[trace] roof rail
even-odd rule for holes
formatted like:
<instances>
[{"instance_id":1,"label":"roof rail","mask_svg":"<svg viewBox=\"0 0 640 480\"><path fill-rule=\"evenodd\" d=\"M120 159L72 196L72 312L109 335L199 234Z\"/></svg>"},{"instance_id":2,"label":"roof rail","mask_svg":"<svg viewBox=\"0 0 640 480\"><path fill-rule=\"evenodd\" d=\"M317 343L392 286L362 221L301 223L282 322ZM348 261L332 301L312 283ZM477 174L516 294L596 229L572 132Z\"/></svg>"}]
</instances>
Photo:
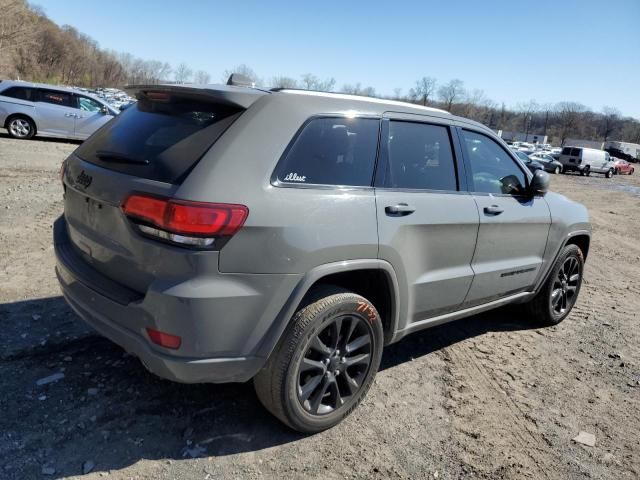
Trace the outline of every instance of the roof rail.
<instances>
[{"instance_id":1,"label":"roof rail","mask_svg":"<svg viewBox=\"0 0 640 480\"><path fill-rule=\"evenodd\" d=\"M226 84L233 86L238 86L255 88L255 82L247 76L236 73L232 73L229 77Z\"/></svg>"}]
</instances>

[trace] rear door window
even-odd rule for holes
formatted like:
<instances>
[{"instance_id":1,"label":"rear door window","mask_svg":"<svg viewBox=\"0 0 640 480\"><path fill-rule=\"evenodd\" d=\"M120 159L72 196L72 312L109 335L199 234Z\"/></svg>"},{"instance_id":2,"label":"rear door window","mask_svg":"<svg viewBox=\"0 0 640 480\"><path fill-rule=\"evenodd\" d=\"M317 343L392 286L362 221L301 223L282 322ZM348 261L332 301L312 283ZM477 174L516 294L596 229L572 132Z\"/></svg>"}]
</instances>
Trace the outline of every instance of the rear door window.
<instances>
[{"instance_id":1,"label":"rear door window","mask_svg":"<svg viewBox=\"0 0 640 480\"><path fill-rule=\"evenodd\" d=\"M191 169L240 114L243 110L197 99L183 98L173 95L159 100L141 99L97 131L76 150L76 155L84 160L112 170L131 175L169 183L180 183Z\"/></svg>"},{"instance_id":2,"label":"rear door window","mask_svg":"<svg viewBox=\"0 0 640 480\"><path fill-rule=\"evenodd\" d=\"M47 103L60 106L72 107L72 96L70 93L52 90L41 89L38 100L41 102Z\"/></svg>"},{"instance_id":3,"label":"rear door window","mask_svg":"<svg viewBox=\"0 0 640 480\"><path fill-rule=\"evenodd\" d=\"M12 87L0 92L0 95L6 96L12 98L31 101L35 101L34 100L35 95L33 95L34 90L30 88L26 87Z\"/></svg>"},{"instance_id":4,"label":"rear door window","mask_svg":"<svg viewBox=\"0 0 640 480\"><path fill-rule=\"evenodd\" d=\"M388 145L383 151L387 159L385 163L384 186L388 188L451 191L457 190L457 182L452 145L448 127L444 126L413 122L391 120L389 124L389 132Z\"/></svg>"},{"instance_id":5,"label":"rear door window","mask_svg":"<svg viewBox=\"0 0 640 480\"><path fill-rule=\"evenodd\" d=\"M581 152L581 149L577 148L573 148L572 150L571 148L571 156L580 156Z\"/></svg>"},{"instance_id":6,"label":"rear door window","mask_svg":"<svg viewBox=\"0 0 640 480\"><path fill-rule=\"evenodd\" d=\"M276 168L276 181L288 184L339 185L344 186L370 186L372 182L378 140L379 120L372 118L325 117L312 119L304 125L287 150Z\"/></svg>"}]
</instances>

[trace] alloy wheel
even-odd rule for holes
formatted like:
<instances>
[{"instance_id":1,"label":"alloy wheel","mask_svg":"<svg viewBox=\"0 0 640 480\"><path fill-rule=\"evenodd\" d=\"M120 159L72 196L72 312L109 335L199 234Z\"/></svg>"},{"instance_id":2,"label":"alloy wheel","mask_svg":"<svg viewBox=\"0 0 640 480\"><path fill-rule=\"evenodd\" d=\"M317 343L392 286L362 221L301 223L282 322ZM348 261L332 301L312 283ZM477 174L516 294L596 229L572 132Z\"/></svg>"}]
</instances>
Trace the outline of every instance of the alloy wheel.
<instances>
[{"instance_id":1,"label":"alloy wheel","mask_svg":"<svg viewBox=\"0 0 640 480\"><path fill-rule=\"evenodd\" d=\"M580 265L578 259L573 256L569 256L564 262L557 275L551 290L550 302L553 313L557 316L561 316L571 309L577 298L577 292L580 281Z\"/></svg>"},{"instance_id":2,"label":"alloy wheel","mask_svg":"<svg viewBox=\"0 0 640 480\"><path fill-rule=\"evenodd\" d=\"M19 118L11 121L9 125L9 129L12 134L16 137L21 138L27 137L31 131L31 127L28 121L23 119Z\"/></svg>"},{"instance_id":3,"label":"alloy wheel","mask_svg":"<svg viewBox=\"0 0 640 480\"><path fill-rule=\"evenodd\" d=\"M366 319L356 314L345 314L333 318L323 326L321 330L312 337L298 367L297 374L297 397L304 410L313 415L322 415L331 413L344 405L360 391L371 365L374 339L371 327Z\"/></svg>"}]
</instances>

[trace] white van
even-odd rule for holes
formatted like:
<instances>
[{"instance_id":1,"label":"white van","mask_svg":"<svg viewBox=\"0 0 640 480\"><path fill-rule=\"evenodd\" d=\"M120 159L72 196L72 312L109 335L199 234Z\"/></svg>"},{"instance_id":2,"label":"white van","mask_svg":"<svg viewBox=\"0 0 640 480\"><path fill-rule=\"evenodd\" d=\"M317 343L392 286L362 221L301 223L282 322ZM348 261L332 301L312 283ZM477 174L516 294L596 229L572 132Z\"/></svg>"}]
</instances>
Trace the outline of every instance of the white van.
<instances>
[{"instance_id":1,"label":"white van","mask_svg":"<svg viewBox=\"0 0 640 480\"><path fill-rule=\"evenodd\" d=\"M611 178L614 173L614 165L608 152L601 150L589 148L567 146L562 149L558 159L563 166L563 173L569 171L578 171L582 175L588 175L593 172L604 174L607 178Z\"/></svg>"}]
</instances>

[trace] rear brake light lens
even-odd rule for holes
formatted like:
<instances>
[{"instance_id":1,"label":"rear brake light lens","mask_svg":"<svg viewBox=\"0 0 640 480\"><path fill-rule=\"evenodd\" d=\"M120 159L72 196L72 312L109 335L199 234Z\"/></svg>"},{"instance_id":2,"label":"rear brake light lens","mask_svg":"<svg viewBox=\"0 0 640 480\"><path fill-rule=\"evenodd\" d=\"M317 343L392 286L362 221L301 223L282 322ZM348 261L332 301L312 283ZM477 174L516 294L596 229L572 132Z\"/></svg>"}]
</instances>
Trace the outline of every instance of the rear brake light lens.
<instances>
[{"instance_id":1,"label":"rear brake light lens","mask_svg":"<svg viewBox=\"0 0 640 480\"><path fill-rule=\"evenodd\" d=\"M146 330L149 337L152 342L163 347L171 349L178 349L181 344L181 337L157 330L148 328Z\"/></svg>"},{"instance_id":2,"label":"rear brake light lens","mask_svg":"<svg viewBox=\"0 0 640 480\"><path fill-rule=\"evenodd\" d=\"M125 215L138 224L141 231L146 234L179 244L204 247L210 247L214 245L216 239L227 239L234 235L243 225L248 215L248 209L245 205L214 203L194 202L181 200L160 198L146 195L134 194L127 198L122 207Z\"/></svg>"}]
</instances>

